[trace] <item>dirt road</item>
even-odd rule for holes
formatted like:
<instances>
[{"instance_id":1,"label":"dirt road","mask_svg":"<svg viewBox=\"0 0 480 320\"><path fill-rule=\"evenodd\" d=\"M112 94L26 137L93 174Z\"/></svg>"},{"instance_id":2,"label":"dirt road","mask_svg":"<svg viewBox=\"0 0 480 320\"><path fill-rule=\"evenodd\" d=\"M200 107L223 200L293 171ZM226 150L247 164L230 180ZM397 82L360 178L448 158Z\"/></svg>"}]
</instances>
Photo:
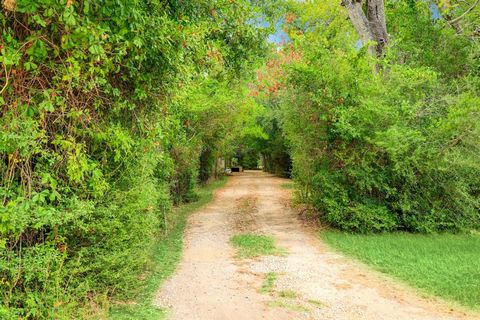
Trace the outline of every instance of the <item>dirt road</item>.
<instances>
[{"instance_id":1,"label":"dirt road","mask_svg":"<svg viewBox=\"0 0 480 320\"><path fill-rule=\"evenodd\" d=\"M187 320L268 319L276 320L287 319L409 319L474 319L472 315L450 309L446 304L422 297L411 290L388 279L330 250L307 228L303 227L296 214L290 207L291 192L281 186L289 180L277 178L267 174L251 171L231 177L226 186L216 193L214 201L191 216L185 238L185 250L182 261L173 277L164 284L155 298L155 305L169 309L169 319ZM288 254L284 256L268 256L256 259L238 260L229 242L230 236L244 232L256 232L272 236L276 239L278 246L286 249ZM261 293L261 288L268 274L275 275L277 279L269 292Z\"/></svg>"}]
</instances>

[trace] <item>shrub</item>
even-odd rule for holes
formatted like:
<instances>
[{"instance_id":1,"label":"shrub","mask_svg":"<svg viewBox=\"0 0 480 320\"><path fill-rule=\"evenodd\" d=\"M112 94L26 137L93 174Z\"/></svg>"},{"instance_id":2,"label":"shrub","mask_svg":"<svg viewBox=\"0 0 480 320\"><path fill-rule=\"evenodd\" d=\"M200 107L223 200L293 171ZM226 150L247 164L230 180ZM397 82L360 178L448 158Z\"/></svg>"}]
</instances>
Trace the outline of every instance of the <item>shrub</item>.
<instances>
[{"instance_id":1,"label":"shrub","mask_svg":"<svg viewBox=\"0 0 480 320\"><path fill-rule=\"evenodd\" d=\"M354 206L350 206L342 208L329 208L325 220L333 226L346 231L362 233L392 231L397 227L398 223L397 219L394 214L384 206L376 204L357 204Z\"/></svg>"},{"instance_id":2,"label":"shrub","mask_svg":"<svg viewBox=\"0 0 480 320\"><path fill-rule=\"evenodd\" d=\"M282 70L274 88L265 86L265 80L259 79L259 96L265 106L270 106L281 126L293 163L293 176L299 186L302 200L311 203L318 211L323 221L341 229L363 233L396 230L419 232L460 231L480 227L480 143L480 99L478 89L478 72L475 61L476 44L464 35L455 34L452 29L440 27L441 21L432 20L430 11L425 3L417 2L413 11L405 2L390 3L387 12L395 12L388 18L399 23L392 26L391 43L385 57L380 60L371 58L359 45L357 35L351 25L344 23L345 13L340 7L325 1L320 4L297 4L298 16L294 22L286 24L285 29L290 31L291 41L266 65ZM418 29L410 24L413 20L425 26L429 36L417 37ZM456 51L455 61L442 59L449 55ZM286 62L284 57L295 57Z\"/></svg>"}]
</instances>

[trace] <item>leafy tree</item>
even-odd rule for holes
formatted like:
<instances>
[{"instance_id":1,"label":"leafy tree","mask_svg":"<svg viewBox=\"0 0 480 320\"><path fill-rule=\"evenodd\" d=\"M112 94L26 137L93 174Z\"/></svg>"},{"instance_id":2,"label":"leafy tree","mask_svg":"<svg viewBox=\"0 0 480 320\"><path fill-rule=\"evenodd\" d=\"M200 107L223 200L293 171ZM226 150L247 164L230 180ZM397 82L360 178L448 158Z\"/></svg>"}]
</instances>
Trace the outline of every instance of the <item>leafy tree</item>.
<instances>
[{"instance_id":1,"label":"leafy tree","mask_svg":"<svg viewBox=\"0 0 480 320\"><path fill-rule=\"evenodd\" d=\"M290 43L278 49L270 65L279 65L272 80L257 76L257 95L278 108L275 117L287 142L287 149L293 161L293 173L303 200L314 207L323 221L341 229L356 232L403 230L420 232L457 231L480 227L478 191L480 187L479 152L479 114L478 69L475 62L479 47L470 36L460 34L442 19L433 17L431 7L426 2L388 2L385 9L386 21L391 21L389 45L379 48L380 42L376 40L377 58L369 45L360 47L357 40L370 36L360 30L354 14L368 21L369 11L357 2L344 2L346 8L328 1L311 3L290 3L290 12L285 19L284 29L288 31ZM371 68L373 60L379 67L376 71ZM284 56L296 56L288 61L283 60ZM265 83L275 83L274 89Z\"/></svg>"}]
</instances>

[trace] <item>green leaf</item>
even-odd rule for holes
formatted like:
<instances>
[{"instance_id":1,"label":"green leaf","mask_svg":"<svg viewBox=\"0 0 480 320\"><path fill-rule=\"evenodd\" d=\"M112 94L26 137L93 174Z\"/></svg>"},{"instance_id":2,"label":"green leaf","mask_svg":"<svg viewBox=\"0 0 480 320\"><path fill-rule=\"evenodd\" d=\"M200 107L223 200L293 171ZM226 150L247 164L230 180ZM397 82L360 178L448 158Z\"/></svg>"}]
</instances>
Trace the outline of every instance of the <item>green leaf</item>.
<instances>
[{"instance_id":1,"label":"green leaf","mask_svg":"<svg viewBox=\"0 0 480 320\"><path fill-rule=\"evenodd\" d=\"M76 24L76 19L73 12L72 7L69 7L64 13L62 17L62 18L64 22L67 26L75 26Z\"/></svg>"},{"instance_id":2,"label":"green leaf","mask_svg":"<svg viewBox=\"0 0 480 320\"><path fill-rule=\"evenodd\" d=\"M41 110L46 110L44 111L52 112L54 111L54 107L52 102L48 100L44 100L46 101L41 102L39 106Z\"/></svg>"},{"instance_id":3,"label":"green leaf","mask_svg":"<svg viewBox=\"0 0 480 320\"><path fill-rule=\"evenodd\" d=\"M85 0L83 3L84 6L83 9L84 14L88 14L90 11L90 2L87 0Z\"/></svg>"},{"instance_id":4,"label":"green leaf","mask_svg":"<svg viewBox=\"0 0 480 320\"><path fill-rule=\"evenodd\" d=\"M104 52L103 48L99 45L92 45L91 47L90 45L89 51L91 54L96 55L100 55L104 53Z\"/></svg>"},{"instance_id":5,"label":"green leaf","mask_svg":"<svg viewBox=\"0 0 480 320\"><path fill-rule=\"evenodd\" d=\"M28 71L37 69L38 66L33 62L29 61L28 63L27 61L24 65L25 70Z\"/></svg>"},{"instance_id":6,"label":"green leaf","mask_svg":"<svg viewBox=\"0 0 480 320\"><path fill-rule=\"evenodd\" d=\"M46 23L39 15L35 15L32 17L35 22L39 25L43 27L46 27Z\"/></svg>"},{"instance_id":7,"label":"green leaf","mask_svg":"<svg viewBox=\"0 0 480 320\"><path fill-rule=\"evenodd\" d=\"M30 48L26 50L26 52L29 56L39 60L41 60L45 59L48 55L48 51L46 46L44 42L40 40L36 40Z\"/></svg>"}]
</instances>

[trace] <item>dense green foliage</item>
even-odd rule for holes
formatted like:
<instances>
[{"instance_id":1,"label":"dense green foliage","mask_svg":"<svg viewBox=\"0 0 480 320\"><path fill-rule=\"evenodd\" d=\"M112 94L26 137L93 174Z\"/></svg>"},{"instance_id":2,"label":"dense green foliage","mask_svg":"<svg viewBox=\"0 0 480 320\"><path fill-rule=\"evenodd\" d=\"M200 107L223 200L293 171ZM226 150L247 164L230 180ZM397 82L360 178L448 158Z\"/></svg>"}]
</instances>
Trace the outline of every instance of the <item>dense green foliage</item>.
<instances>
[{"instance_id":1,"label":"dense green foliage","mask_svg":"<svg viewBox=\"0 0 480 320\"><path fill-rule=\"evenodd\" d=\"M424 1L413 2L393 1L387 2L387 23L391 37L385 56L378 59L370 57L365 47L360 48L357 34L351 25L345 22L346 12L342 7L328 1L312 3L294 3L285 20L291 41L266 65L267 72L260 77L256 88L259 101L267 108L281 126L281 134L286 138L288 149L293 161L293 175L301 189L303 200L311 204L319 213L323 221L344 230L359 232L402 230L421 232L456 231L480 227L480 76L478 67L479 47L477 36L469 32L459 33L443 19L433 19L430 5Z\"/></svg>"},{"instance_id":2,"label":"dense green foliage","mask_svg":"<svg viewBox=\"0 0 480 320\"><path fill-rule=\"evenodd\" d=\"M158 0L77 1L71 0L4 0L0 20L0 290L1 294L0 319L66 319L96 316L108 309L111 299L130 299L151 256L157 240L176 220L171 206L196 200L195 184L206 182L219 174L218 159L234 157L247 167L257 167L260 154L264 169L282 175L294 175L303 200L315 207L323 220L341 229L359 232L401 230L428 232L480 228L480 92L478 26L479 7L472 7L473 1L439 1L441 19L432 17L431 5L425 1L387 1L387 22L392 36L384 56L374 59L358 43L358 36L346 17L345 9L333 1L276 1L274 7L265 0L168 1ZM269 28L261 27L269 19L283 22L290 41L271 50L271 59L263 66ZM257 69L257 81L251 81L253 69Z\"/></svg>"},{"instance_id":3,"label":"dense green foliage","mask_svg":"<svg viewBox=\"0 0 480 320\"><path fill-rule=\"evenodd\" d=\"M8 0L0 14L1 35L0 48L0 290L1 294L0 319L66 319L79 318L106 308L110 296L126 298L138 284L140 274L149 260L156 236L171 223L166 218L173 203L195 200L194 187L198 179L205 181L213 175L216 158L229 153L232 133L242 125L230 114L244 114L252 102L242 85L255 61L265 49L265 31L250 23L258 10L248 1L140 1L136 0L98 1Z\"/></svg>"},{"instance_id":4,"label":"dense green foliage","mask_svg":"<svg viewBox=\"0 0 480 320\"><path fill-rule=\"evenodd\" d=\"M454 235L450 234L432 235L426 235L406 233L396 233L373 235L356 235L329 231L321 232L321 237L330 245L372 266L377 270L386 273L406 282L425 293L432 294L458 303L464 306L478 309L480 305L480 255L480 236L476 234L470 234Z\"/></svg>"}]
</instances>

